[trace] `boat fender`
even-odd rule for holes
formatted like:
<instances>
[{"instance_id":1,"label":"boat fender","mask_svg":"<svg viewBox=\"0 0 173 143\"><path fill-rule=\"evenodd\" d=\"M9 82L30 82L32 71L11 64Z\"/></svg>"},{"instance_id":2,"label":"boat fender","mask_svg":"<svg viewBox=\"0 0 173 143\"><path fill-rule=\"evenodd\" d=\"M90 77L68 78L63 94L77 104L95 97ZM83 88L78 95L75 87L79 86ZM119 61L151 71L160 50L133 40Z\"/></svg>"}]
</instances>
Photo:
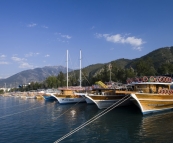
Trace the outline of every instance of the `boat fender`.
<instances>
[{"instance_id":1,"label":"boat fender","mask_svg":"<svg viewBox=\"0 0 173 143\"><path fill-rule=\"evenodd\" d=\"M161 94L162 94L162 89L159 89L158 93Z\"/></svg>"},{"instance_id":2,"label":"boat fender","mask_svg":"<svg viewBox=\"0 0 173 143\"><path fill-rule=\"evenodd\" d=\"M172 90L169 90L169 95L172 94Z\"/></svg>"},{"instance_id":3,"label":"boat fender","mask_svg":"<svg viewBox=\"0 0 173 143\"><path fill-rule=\"evenodd\" d=\"M165 94L169 94L169 90L167 89L165 89Z\"/></svg>"},{"instance_id":4,"label":"boat fender","mask_svg":"<svg viewBox=\"0 0 173 143\"><path fill-rule=\"evenodd\" d=\"M159 77L159 82L162 82L163 77Z\"/></svg>"},{"instance_id":5,"label":"boat fender","mask_svg":"<svg viewBox=\"0 0 173 143\"><path fill-rule=\"evenodd\" d=\"M148 79L145 75L143 78L143 82L147 82L148 80Z\"/></svg>"},{"instance_id":6,"label":"boat fender","mask_svg":"<svg viewBox=\"0 0 173 143\"><path fill-rule=\"evenodd\" d=\"M166 82L166 77L163 77L162 81L165 82Z\"/></svg>"},{"instance_id":7,"label":"boat fender","mask_svg":"<svg viewBox=\"0 0 173 143\"><path fill-rule=\"evenodd\" d=\"M155 82L156 79L152 76L148 79L152 82Z\"/></svg>"},{"instance_id":8,"label":"boat fender","mask_svg":"<svg viewBox=\"0 0 173 143\"><path fill-rule=\"evenodd\" d=\"M162 94L165 94L165 89L162 89Z\"/></svg>"}]
</instances>

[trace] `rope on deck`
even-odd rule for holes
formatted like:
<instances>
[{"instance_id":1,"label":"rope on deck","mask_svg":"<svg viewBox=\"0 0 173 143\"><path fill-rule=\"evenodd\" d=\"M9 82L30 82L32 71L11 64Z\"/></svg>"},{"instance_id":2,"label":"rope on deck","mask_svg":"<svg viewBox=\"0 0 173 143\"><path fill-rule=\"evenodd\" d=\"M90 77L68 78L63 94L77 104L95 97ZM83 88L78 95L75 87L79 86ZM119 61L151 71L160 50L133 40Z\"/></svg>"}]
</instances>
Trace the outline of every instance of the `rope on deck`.
<instances>
[{"instance_id":1,"label":"rope on deck","mask_svg":"<svg viewBox=\"0 0 173 143\"><path fill-rule=\"evenodd\" d=\"M83 128L91 123L97 119L101 117L113 109L121 104L127 100L132 96L129 95L127 95L121 99L113 104L109 107L104 110L87 121L78 127L73 130L67 134L61 137L61 138L54 142L55 143L57 143L63 140L69 136L73 134Z\"/></svg>"}]
</instances>

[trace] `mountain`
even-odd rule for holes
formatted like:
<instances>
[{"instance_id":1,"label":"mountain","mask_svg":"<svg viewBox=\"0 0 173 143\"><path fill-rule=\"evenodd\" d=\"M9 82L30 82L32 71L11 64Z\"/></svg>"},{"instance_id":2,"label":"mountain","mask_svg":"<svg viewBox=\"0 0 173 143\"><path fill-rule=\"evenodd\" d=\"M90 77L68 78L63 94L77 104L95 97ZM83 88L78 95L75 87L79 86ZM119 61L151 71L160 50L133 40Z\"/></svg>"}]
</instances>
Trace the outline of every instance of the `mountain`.
<instances>
[{"instance_id":1,"label":"mountain","mask_svg":"<svg viewBox=\"0 0 173 143\"><path fill-rule=\"evenodd\" d=\"M132 60L121 58L123 59L118 59L107 63L103 63L93 64L86 67L82 69L82 72L85 72L85 75L87 75L90 77L92 77L98 73L103 69L105 65L107 65L111 63L113 63L119 68L127 68L131 67L135 69L136 68L136 64L141 60L145 61L145 60L149 58L154 66L155 69L157 70L162 64L167 63L172 63L173 65L173 46L169 47L165 47L157 49L139 58L133 59ZM4 84L13 86L16 85L23 84L36 81L38 82L43 81L49 76L56 75L61 71L64 73L66 73L66 68L61 66L46 66L46 67L23 71L12 76L6 79L0 79L0 87L4 86ZM79 70L74 70L76 71L72 71L77 75L79 75ZM73 70L69 69L69 72Z\"/></svg>"},{"instance_id":2,"label":"mountain","mask_svg":"<svg viewBox=\"0 0 173 143\"><path fill-rule=\"evenodd\" d=\"M154 65L154 69L156 69L157 70L162 64L167 63L172 63L173 65L173 46L169 47L165 47L157 49L139 58L133 59L132 60L121 58L123 59L118 59L107 63L101 64L90 65L90 66L83 68L83 71L85 71L89 77L93 76L100 72L104 67L104 65L109 65L111 63L115 64L118 68L122 68L123 69L132 67L134 69L136 68L136 64L141 60L146 61L144 60L150 59L153 65ZM76 72L78 72L77 70Z\"/></svg>"},{"instance_id":3,"label":"mountain","mask_svg":"<svg viewBox=\"0 0 173 143\"><path fill-rule=\"evenodd\" d=\"M0 87L4 87L6 83L7 87L11 87L10 86L12 87L17 86L21 84L27 84L25 83L36 82L34 81L39 82L44 81L47 77L52 76L56 76L61 72L66 73L67 70L66 67L60 66L46 66L42 68L37 68L23 71L16 74L10 77L5 79L1 79L0 82ZM72 71L70 68L69 71Z\"/></svg>"},{"instance_id":4,"label":"mountain","mask_svg":"<svg viewBox=\"0 0 173 143\"><path fill-rule=\"evenodd\" d=\"M173 46L169 47L165 47L157 49L149 53L148 54L136 59L134 59L125 66L126 68L129 67L130 67L130 66L135 68L136 63L140 60L145 60L149 58L150 58L153 64L155 69L158 69L162 64L167 63L173 63Z\"/></svg>"}]
</instances>

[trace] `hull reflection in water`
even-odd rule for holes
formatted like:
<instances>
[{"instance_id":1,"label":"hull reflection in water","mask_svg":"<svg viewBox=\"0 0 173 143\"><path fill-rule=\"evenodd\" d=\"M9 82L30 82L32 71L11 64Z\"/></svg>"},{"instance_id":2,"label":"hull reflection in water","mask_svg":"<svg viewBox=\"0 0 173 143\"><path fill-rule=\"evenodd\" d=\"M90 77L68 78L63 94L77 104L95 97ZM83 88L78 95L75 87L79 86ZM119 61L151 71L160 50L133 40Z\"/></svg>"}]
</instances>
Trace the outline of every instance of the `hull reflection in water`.
<instances>
[{"instance_id":1,"label":"hull reflection in water","mask_svg":"<svg viewBox=\"0 0 173 143\"><path fill-rule=\"evenodd\" d=\"M139 135L143 135L144 137L142 138L146 138L151 142L159 142L172 143L173 141L173 136L172 138L173 132L173 123L172 119L173 115L173 113L170 109L170 111L165 111L158 113L146 115L142 118L140 126Z\"/></svg>"}]
</instances>

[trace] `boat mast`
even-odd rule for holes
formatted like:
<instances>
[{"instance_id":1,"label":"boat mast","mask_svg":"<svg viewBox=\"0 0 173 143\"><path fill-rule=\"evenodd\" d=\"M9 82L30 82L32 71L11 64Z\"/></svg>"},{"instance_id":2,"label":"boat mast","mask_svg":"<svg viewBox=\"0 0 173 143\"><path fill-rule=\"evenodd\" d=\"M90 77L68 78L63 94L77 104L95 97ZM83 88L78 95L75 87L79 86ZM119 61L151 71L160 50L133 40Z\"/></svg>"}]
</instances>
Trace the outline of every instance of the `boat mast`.
<instances>
[{"instance_id":1,"label":"boat mast","mask_svg":"<svg viewBox=\"0 0 173 143\"><path fill-rule=\"evenodd\" d=\"M111 81L111 72L112 66L113 65L109 64L110 76L110 83Z\"/></svg>"},{"instance_id":2,"label":"boat mast","mask_svg":"<svg viewBox=\"0 0 173 143\"><path fill-rule=\"evenodd\" d=\"M67 51L67 89L68 87L68 49Z\"/></svg>"},{"instance_id":3,"label":"boat mast","mask_svg":"<svg viewBox=\"0 0 173 143\"><path fill-rule=\"evenodd\" d=\"M81 49L80 51L80 80L79 78L80 82L80 88L81 86L81 81L82 83L81 74Z\"/></svg>"}]
</instances>

